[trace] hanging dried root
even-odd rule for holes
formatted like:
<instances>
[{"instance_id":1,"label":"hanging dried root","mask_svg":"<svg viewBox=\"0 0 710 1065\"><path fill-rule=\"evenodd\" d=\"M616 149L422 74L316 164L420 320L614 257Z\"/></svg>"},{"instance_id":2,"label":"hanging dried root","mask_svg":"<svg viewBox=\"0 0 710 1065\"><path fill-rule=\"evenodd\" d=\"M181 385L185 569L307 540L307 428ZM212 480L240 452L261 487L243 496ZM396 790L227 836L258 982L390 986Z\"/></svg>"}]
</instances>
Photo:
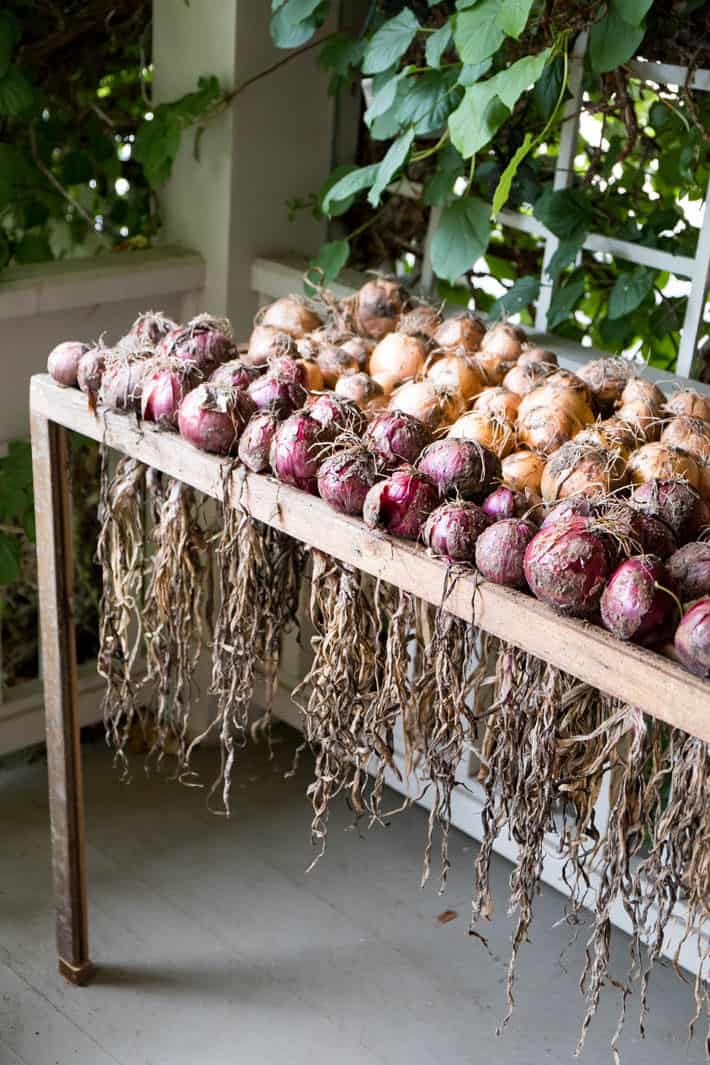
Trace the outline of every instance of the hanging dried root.
<instances>
[{"instance_id":1,"label":"hanging dried root","mask_svg":"<svg viewBox=\"0 0 710 1065\"><path fill-rule=\"evenodd\" d=\"M686 907L685 927L677 943L674 959L677 968L682 947L691 937L699 934L710 919L710 748L706 742L673 729L668 746L665 763L665 774L669 783L669 797L664 809L656 820L649 852L637 869L634 885L639 904L638 926L649 943L648 961L643 972L641 994L641 1030L643 1034L648 1008L648 990L651 971L661 955L664 943L673 921L676 903L683 901ZM709 1022L705 1037L706 1056L710 1057L710 945L700 951L697 977L695 983L695 1013L689 1025L689 1039L693 1035L695 1026L703 1014Z\"/></svg>"},{"instance_id":2,"label":"hanging dried root","mask_svg":"<svg viewBox=\"0 0 710 1065\"><path fill-rule=\"evenodd\" d=\"M147 683L155 684L157 699L156 730L150 753L162 758L168 748L174 748L179 772L184 764L187 746L187 730L190 707L194 694L194 676L203 644L203 598L206 581L205 536L200 524L194 492L181 482L162 478L153 471L149 479L154 522L153 535L154 549L144 611L144 623L147 659Z\"/></svg>"},{"instance_id":3,"label":"hanging dried root","mask_svg":"<svg viewBox=\"0 0 710 1065\"><path fill-rule=\"evenodd\" d=\"M102 570L103 586L100 610L99 649L96 669L108 682L103 702L103 711L107 740L116 752L117 758L125 763L125 749L133 725L140 716L136 701L137 684L133 669L142 644L142 601L144 562L144 525L143 516L146 468L134 459L126 458L119 460L111 478L107 448L102 448L102 461L97 558Z\"/></svg>"}]
</instances>

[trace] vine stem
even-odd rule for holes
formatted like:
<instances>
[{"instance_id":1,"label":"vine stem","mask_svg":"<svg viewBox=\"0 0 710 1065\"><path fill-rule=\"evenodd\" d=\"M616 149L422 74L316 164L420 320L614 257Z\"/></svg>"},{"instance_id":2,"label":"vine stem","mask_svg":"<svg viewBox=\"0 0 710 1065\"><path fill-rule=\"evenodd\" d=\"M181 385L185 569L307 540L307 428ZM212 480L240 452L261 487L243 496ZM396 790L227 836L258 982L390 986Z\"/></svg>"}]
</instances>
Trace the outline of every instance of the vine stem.
<instances>
[{"instance_id":1,"label":"vine stem","mask_svg":"<svg viewBox=\"0 0 710 1065\"><path fill-rule=\"evenodd\" d=\"M40 158L38 151L34 126L29 126L29 138L32 157L35 164L38 169L56 190L77 212L89 225L93 231L98 233L100 239L107 240L107 234L96 229L95 219L71 194L62 184Z\"/></svg>"}]
</instances>

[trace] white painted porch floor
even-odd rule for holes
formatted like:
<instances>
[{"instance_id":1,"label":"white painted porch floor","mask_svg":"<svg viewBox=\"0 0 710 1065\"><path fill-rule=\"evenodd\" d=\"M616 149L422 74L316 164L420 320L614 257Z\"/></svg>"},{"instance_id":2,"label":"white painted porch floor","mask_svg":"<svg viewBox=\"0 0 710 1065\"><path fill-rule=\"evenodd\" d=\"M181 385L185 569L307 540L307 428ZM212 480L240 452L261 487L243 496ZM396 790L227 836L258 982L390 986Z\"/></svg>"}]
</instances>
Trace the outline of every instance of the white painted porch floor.
<instances>
[{"instance_id":1,"label":"white painted porch floor","mask_svg":"<svg viewBox=\"0 0 710 1065\"><path fill-rule=\"evenodd\" d=\"M243 754L230 822L207 814L202 793L144 776L137 760L131 785L120 784L107 751L97 744L85 748L92 956L100 968L95 985L83 990L70 987L56 974L52 923L45 764L41 761L0 772L0 1065L331 1065L549 1065L572 1065L582 1003L576 984L584 953L584 934L569 948L570 929L555 925L562 913L562 897L547 888L537 902L534 942L523 950L516 1014L501 1038L494 1033L502 1012L510 923L503 914L509 864L494 858L494 882L500 910L487 930L493 959L466 932L475 844L457 832L450 843L454 866L446 896L418 887L426 815L416 808L398 817L389 829L362 834L345 830L350 817L338 802L325 859L307 876L309 810L304 795L309 763L290 781L257 750ZM700 1041L687 1045L684 1030L692 1004L691 991L667 967L653 979L651 1029L643 1042L631 1016L621 1045L624 1065L663 1065L704 1061ZM592 1065L610 1062L608 1040L616 1017L617 995L607 992L581 1062ZM287 765L296 734L280 729L279 762ZM621 970L627 941L618 934L615 953ZM436 922L445 908L459 913L449 924Z\"/></svg>"}]
</instances>

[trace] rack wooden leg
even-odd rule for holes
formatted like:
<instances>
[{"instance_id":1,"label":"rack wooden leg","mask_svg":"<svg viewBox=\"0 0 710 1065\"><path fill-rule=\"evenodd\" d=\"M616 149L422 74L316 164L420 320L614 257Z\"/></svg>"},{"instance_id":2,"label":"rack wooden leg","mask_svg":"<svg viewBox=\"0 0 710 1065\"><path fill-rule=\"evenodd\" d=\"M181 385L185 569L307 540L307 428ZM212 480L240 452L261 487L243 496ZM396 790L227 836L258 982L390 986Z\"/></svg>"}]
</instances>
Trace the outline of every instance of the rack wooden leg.
<instances>
[{"instance_id":1,"label":"rack wooden leg","mask_svg":"<svg viewBox=\"0 0 710 1065\"><path fill-rule=\"evenodd\" d=\"M88 935L83 788L79 730L76 655L73 604L72 538L68 431L33 411L31 419L43 676L46 725L53 878L56 910L56 933L60 973L73 983L83 986L90 980L93 970L88 953Z\"/></svg>"}]
</instances>

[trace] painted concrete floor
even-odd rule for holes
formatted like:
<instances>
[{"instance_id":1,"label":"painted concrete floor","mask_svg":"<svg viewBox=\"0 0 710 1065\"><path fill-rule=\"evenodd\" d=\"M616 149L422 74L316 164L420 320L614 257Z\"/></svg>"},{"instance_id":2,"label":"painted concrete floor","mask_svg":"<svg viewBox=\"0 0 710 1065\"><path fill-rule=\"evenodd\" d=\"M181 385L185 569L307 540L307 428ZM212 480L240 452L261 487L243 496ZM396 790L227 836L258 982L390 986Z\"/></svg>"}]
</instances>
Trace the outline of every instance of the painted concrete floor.
<instances>
[{"instance_id":1,"label":"painted concrete floor","mask_svg":"<svg viewBox=\"0 0 710 1065\"><path fill-rule=\"evenodd\" d=\"M537 903L533 942L523 950L515 1016L500 1038L495 1031L502 1012L510 923L503 914L509 864L496 858L493 879L500 910L487 930L491 954L466 934L475 843L455 832L450 849L454 864L446 897L418 887L425 815L417 808L397 817L389 829L362 834L346 830L350 818L341 803L332 817L327 857L307 876L309 809L304 797L309 763L290 780L258 750L244 752L231 821L208 814L202 793L144 775L137 761L131 785L120 784L106 749L94 743L85 748L92 956L100 967L95 985L81 991L62 982L55 970L50 885L45 764L41 761L0 771L0 1065L371 1065L572 1065L582 1003L576 984L584 953L584 933L569 946L570 930L561 924L562 898L546 888ZM705 1060L699 1040L687 1045L684 1031L692 1003L691 991L666 967L653 982L651 1024L643 1042L631 1017L621 1043L623 1065L667 1065ZM615 1023L617 998L607 992L581 1059L585 1065L610 1062L608 1042ZM278 761L287 766L296 733L279 729ZM614 951L622 967L627 943L619 934ZM446 924L436 919L446 908L458 915ZM208 776L214 761L208 754L202 762Z\"/></svg>"}]
</instances>

